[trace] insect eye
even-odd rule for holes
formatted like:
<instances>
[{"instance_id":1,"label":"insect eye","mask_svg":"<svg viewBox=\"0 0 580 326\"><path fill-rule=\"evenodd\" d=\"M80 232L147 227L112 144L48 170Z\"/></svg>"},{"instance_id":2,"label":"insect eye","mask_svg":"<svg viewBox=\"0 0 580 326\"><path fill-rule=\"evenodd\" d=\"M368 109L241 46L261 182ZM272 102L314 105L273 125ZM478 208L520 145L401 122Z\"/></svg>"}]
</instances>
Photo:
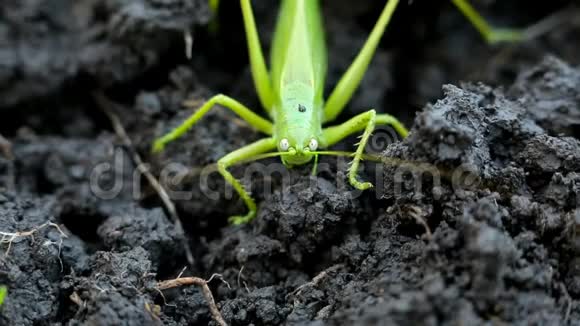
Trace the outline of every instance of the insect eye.
<instances>
[{"instance_id":1,"label":"insect eye","mask_svg":"<svg viewBox=\"0 0 580 326\"><path fill-rule=\"evenodd\" d=\"M316 139L311 139L308 146L311 151L316 151L318 147L318 143Z\"/></svg>"},{"instance_id":2,"label":"insect eye","mask_svg":"<svg viewBox=\"0 0 580 326\"><path fill-rule=\"evenodd\" d=\"M280 150L284 151L288 151L288 150L290 146L288 139L285 139L285 138L280 141L279 146Z\"/></svg>"}]
</instances>

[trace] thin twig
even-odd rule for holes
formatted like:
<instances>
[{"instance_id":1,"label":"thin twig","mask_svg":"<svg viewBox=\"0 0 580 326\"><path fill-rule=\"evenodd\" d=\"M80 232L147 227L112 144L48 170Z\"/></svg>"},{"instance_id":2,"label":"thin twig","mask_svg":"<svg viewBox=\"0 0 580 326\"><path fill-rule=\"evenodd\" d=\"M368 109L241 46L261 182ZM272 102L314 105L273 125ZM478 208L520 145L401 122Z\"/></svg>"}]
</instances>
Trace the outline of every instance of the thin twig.
<instances>
[{"instance_id":1,"label":"thin twig","mask_svg":"<svg viewBox=\"0 0 580 326\"><path fill-rule=\"evenodd\" d=\"M242 266L239 271L238 275L237 276L237 284L238 288L241 287L240 282L242 280L243 284L247 293L249 293L251 292L249 288L245 279L243 280L241 279L245 277L243 277L243 271L245 266Z\"/></svg>"},{"instance_id":2,"label":"thin twig","mask_svg":"<svg viewBox=\"0 0 580 326\"><path fill-rule=\"evenodd\" d=\"M208 281L198 277L183 277L181 278L177 278L172 280L164 281L158 283L158 290L164 290L184 286L194 285L200 287L203 295L207 302L212 316L215 321L221 326L227 326L227 324L223 318L216 304L212 293L208 286Z\"/></svg>"},{"instance_id":3,"label":"thin twig","mask_svg":"<svg viewBox=\"0 0 580 326\"><path fill-rule=\"evenodd\" d=\"M572 307L572 299L566 287L563 283L560 283L561 290L563 293L565 297L567 304L563 323L564 325L567 324L571 313Z\"/></svg>"},{"instance_id":4,"label":"thin twig","mask_svg":"<svg viewBox=\"0 0 580 326\"><path fill-rule=\"evenodd\" d=\"M215 278L219 279L223 284L225 284L231 291L231 287L229 283L224 279L222 274L214 273L207 281L207 283L209 283Z\"/></svg>"},{"instance_id":5,"label":"thin twig","mask_svg":"<svg viewBox=\"0 0 580 326\"><path fill-rule=\"evenodd\" d=\"M422 215L424 215L423 211L418 207L414 206L411 206L407 208L409 209L408 213L415 221L417 223L423 227L425 231L425 234L427 238L427 240L431 240L432 238L432 232L426 220Z\"/></svg>"},{"instance_id":6,"label":"thin twig","mask_svg":"<svg viewBox=\"0 0 580 326\"><path fill-rule=\"evenodd\" d=\"M287 295L287 297L292 296L296 296L300 295L303 289L308 286L316 286L330 274L345 266L339 264L331 267L323 271L318 274L309 282L302 285L298 287L293 291Z\"/></svg>"},{"instance_id":7,"label":"thin twig","mask_svg":"<svg viewBox=\"0 0 580 326\"><path fill-rule=\"evenodd\" d=\"M193 36L190 30L188 29L184 31L185 53L187 59L191 61L193 49Z\"/></svg>"},{"instance_id":8,"label":"thin twig","mask_svg":"<svg viewBox=\"0 0 580 326\"><path fill-rule=\"evenodd\" d=\"M149 170L135 148L131 140L117 115L115 114L114 109L118 105L110 101L100 92L95 92L93 95L99 107L108 117L118 137L122 140L125 147L131 156L132 160L141 174L145 176L149 183L156 192L163 203L171 219L175 226L176 230L182 237L183 244L187 261L192 268L194 265L193 253L188 243L183 226L177 212L175 205L169 196L167 192L160 183Z\"/></svg>"},{"instance_id":9,"label":"thin twig","mask_svg":"<svg viewBox=\"0 0 580 326\"><path fill-rule=\"evenodd\" d=\"M328 276L328 272L327 271L323 271L320 273L311 280L313 281L304 284L295 289L294 291L289 294L291 295L299 295L304 288L308 286L315 286L319 284L322 280Z\"/></svg>"},{"instance_id":10,"label":"thin twig","mask_svg":"<svg viewBox=\"0 0 580 326\"><path fill-rule=\"evenodd\" d=\"M179 274L178 274L177 278L181 278L184 273L187 269L187 265L186 267L183 267L183 268Z\"/></svg>"},{"instance_id":11,"label":"thin twig","mask_svg":"<svg viewBox=\"0 0 580 326\"><path fill-rule=\"evenodd\" d=\"M237 276L237 286L240 287L241 287L240 283L242 282L240 282L242 275L242 271L243 273L244 266L242 266L239 271L238 275Z\"/></svg>"}]
</instances>

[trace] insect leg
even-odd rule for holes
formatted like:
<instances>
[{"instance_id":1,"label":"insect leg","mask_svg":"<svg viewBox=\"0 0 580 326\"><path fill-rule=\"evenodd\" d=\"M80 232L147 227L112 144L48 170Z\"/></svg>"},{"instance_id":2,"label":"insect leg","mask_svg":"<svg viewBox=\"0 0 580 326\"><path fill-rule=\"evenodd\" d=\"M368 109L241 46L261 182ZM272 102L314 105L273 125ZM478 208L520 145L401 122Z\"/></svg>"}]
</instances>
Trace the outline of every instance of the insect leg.
<instances>
[{"instance_id":1,"label":"insect leg","mask_svg":"<svg viewBox=\"0 0 580 326\"><path fill-rule=\"evenodd\" d=\"M454 4L471 23L483 37L487 43L492 44L503 42L514 42L524 40L524 35L522 30L514 29L500 29L492 27L473 7L468 0L451 0Z\"/></svg>"},{"instance_id":2,"label":"insect leg","mask_svg":"<svg viewBox=\"0 0 580 326\"><path fill-rule=\"evenodd\" d=\"M219 12L220 0L208 0L208 4L210 8L212 15L213 15L208 25L209 30L210 32L215 34L218 30L219 28L219 24L218 20ZM190 57L189 55L188 58Z\"/></svg>"},{"instance_id":3,"label":"insect leg","mask_svg":"<svg viewBox=\"0 0 580 326\"><path fill-rule=\"evenodd\" d=\"M261 117L234 99L224 95L220 94L213 97L200 108L191 115L187 120L165 135L154 142L153 148L153 152L161 152L167 144L179 138L184 134L216 104L218 104L230 109L251 125L253 127L266 134L271 135L273 131L273 126L271 122Z\"/></svg>"},{"instance_id":4,"label":"insect leg","mask_svg":"<svg viewBox=\"0 0 580 326\"><path fill-rule=\"evenodd\" d=\"M363 47L351 65L342 77L328 98L324 108L324 122L328 122L334 120L342 111L358 87L365 73L383 34L398 4L399 0L389 0L385 6L378 20Z\"/></svg>"},{"instance_id":5,"label":"insect leg","mask_svg":"<svg viewBox=\"0 0 580 326\"><path fill-rule=\"evenodd\" d=\"M265 62L251 6L250 0L241 0L241 5L245 28L248 49L250 60L251 70L256 90L261 103L264 109L270 114L274 103L274 94L271 81Z\"/></svg>"},{"instance_id":6,"label":"insect leg","mask_svg":"<svg viewBox=\"0 0 580 326\"><path fill-rule=\"evenodd\" d=\"M357 176L358 168L367 143L374 129L376 124L383 125L392 125L401 136L406 137L408 133L407 129L393 116L386 114L377 115L375 110L370 110L354 117L341 125L325 128L323 131L323 136L329 147L352 134L364 130L363 134L353 159L349 172L349 181L356 189L364 190L373 186L370 182L362 182L358 181Z\"/></svg>"},{"instance_id":7,"label":"insect leg","mask_svg":"<svg viewBox=\"0 0 580 326\"><path fill-rule=\"evenodd\" d=\"M227 182L231 184L243 200L245 203L249 211L245 216L233 216L229 218L229 222L237 225L249 222L256 216L256 203L240 182L227 170L228 167L257 155L270 151L276 148L276 143L274 138L265 138L248 145L226 155L218 161L218 170Z\"/></svg>"},{"instance_id":8,"label":"insect leg","mask_svg":"<svg viewBox=\"0 0 580 326\"><path fill-rule=\"evenodd\" d=\"M209 4L210 9L215 13L218 11L219 5L220 0L209 0L208 4Z\"/></svg>"}]
</instances>

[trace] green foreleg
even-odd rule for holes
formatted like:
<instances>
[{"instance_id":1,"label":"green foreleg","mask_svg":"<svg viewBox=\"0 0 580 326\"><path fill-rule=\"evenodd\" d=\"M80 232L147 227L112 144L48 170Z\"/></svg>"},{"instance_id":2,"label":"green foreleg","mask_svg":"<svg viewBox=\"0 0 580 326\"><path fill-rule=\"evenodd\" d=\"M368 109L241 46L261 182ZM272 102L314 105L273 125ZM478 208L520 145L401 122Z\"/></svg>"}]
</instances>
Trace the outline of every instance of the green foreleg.
<instances>
[{"instance_id":1,"label":"green foreleg","mask_svg":"<svg viewBox=\"0 0 580 326\"><path fill-rule=\"evenodd\" d=\"M359 131L364 130L362 137L354 156L349 172L349 181L354 187L360 190L364 190L374 186L369 182L360 182L357 177L359 165L367 143L374 129L376 124L383 125L391 125L402 137L406 137L408 133L407 129L397 119L390 115L386 114L377 115L375 110L371 110L354 117L341 125L330 127L323 130L323 137L329 147L348 136Z\"/></svg>"},{"instance_id":2,"label":"green foreleg","mask_svg":"<svg viewBox=\"0 0 580 326\"><path fill-rule=\"evenodd\" d=\"M227 170L228 167L242 161L248 160L255 156L272 150L276 148L275 138L265 138L230 153L222 158L218 162L218 169L226 181L231 184L246 204L249 212L244 216L233 216L229 218L230 223L238 225L250 222L256 215L257 208L255 202L239 181Z\"/></svg>"},{"instance_id":3,"label":"green foreleg","mask_svg":"<svg viewBox=\"0 0 580 326\"><path fill-rule=\"evenodd\" d=\"M184 134L215 105L218 104L230 109L256 129L266 134L271 135L273 130L273 126L271 122L261 117L237 101L225 95L220 94L213 97L208 101L198 110L191 115L187 120L167 134L155 141L153 148L153 152L161 152L167 144L179 138Z\"/></svg>"}]
</instances>

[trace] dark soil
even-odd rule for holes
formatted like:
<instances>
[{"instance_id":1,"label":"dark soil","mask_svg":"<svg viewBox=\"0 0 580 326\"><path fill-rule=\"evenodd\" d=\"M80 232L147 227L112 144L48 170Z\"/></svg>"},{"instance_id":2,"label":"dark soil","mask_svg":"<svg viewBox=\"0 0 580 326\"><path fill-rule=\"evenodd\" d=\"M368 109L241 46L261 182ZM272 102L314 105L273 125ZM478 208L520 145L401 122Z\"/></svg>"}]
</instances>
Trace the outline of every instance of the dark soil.
<instances>
[{"instance_id":1,"label":"dark soil","mask_svg":"<svg viewBox=\"0 0 580 326\"><path fill-rule=\"evenodd\" d=\"M245 212L243 204L210 165L221 157L261 136L226 110L215 110L158 157L148 154L152 140L189 116L180 104L185 98L201 102L217 92L229 94L252 107L259 108L250 76L238 1L224 1L217 28L208 28L211 14L204 0L49 0L4 0L0 9L0 283L10 289L0 313L0 325L215 325L201 290L193 286L159 292L156 283L182 275L209 278L215 273L222 274L209 283L219 310L229 325L475 325L506 324L529 325L580 325L580 67L580 11L567 1L476 1L486 17L503 26L526 26L562 9L569 14L559 28L535 40L514 45L487 46L448 1L403 1L359 90L340 120L372 107L399 117L412 128L409 138L395 143L387 130L378 130L370 148L385 157L385 164L368 163L362 177L375 182L376 189L362 193L352 190L345 178L348 161L323 158L317 177L309 176L310 166L286 171L274 160L234 169L259 201L257 220L245 226L228 226L227 216ZM383 5L384 1L324 1L330 62L328 89L334 85L365 39ZM130 149L115 132L103 107L117 115L137 150L174 200L185 233L171 219L156 191L135 167ZM253 1L262 37L267 48L276 16L277 1ZM185 58L184 30L191 30L194 39L192 60ZM356 140L350 139L338 147L350 150ZM185 242L194 257L189 263Z\"/></svg>"}]
</instances>

